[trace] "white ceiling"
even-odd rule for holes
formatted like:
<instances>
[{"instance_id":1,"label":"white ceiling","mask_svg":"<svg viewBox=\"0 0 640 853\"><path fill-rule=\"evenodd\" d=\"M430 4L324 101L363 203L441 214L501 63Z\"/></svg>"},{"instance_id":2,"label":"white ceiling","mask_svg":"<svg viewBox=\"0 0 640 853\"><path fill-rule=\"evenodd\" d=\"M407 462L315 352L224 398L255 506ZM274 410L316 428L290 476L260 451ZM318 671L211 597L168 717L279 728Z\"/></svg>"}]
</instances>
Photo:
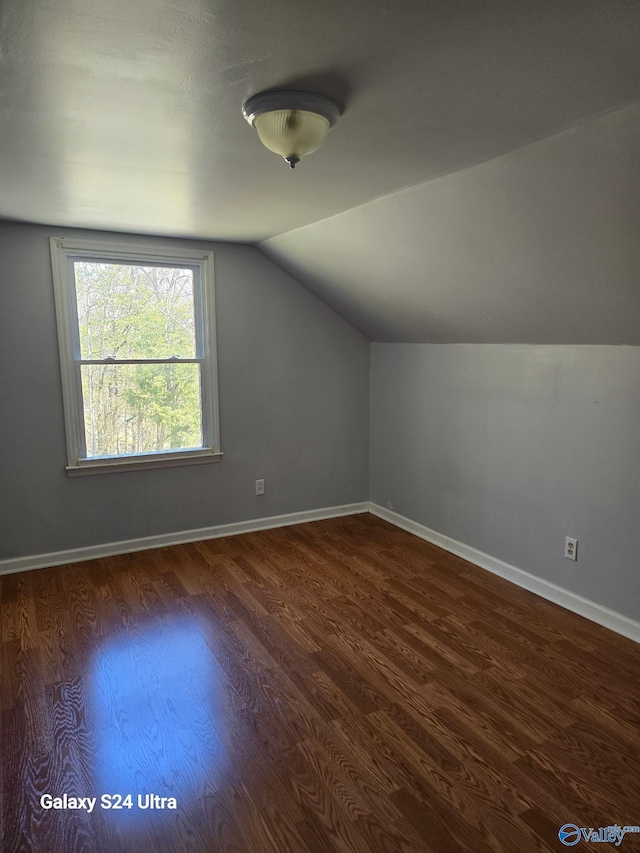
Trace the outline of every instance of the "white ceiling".
<instances>
[{"instance_id":1,"label":"white ceiling","mask_svg":"<svg viewBox=\"0 0 640 853\"><path fill-rule=\"evenodd\" d=\"M640 97L640 15L637 0L327 0L313 3L295 0L26 0L3 0L2 13L0 96L0 217L61 225L255 242L322 219L385 194L493 158ZM241 104L250 95L273 86L310 89L336 98L346 109L323 150L305 160L293 173L274 155L266 151L241 116Z\"/></svg>"},{"instance_id":2,"label":"white ceiling","mask_svg":"<svg viewBox=\"0 0 640 853\"><path fill-rule=\"evenodd\" d=\"M564 344L640 344L640 105L634 105L490 162L389 195L333 217L266 241L260 248L371 339L375 341Z\"/></svg>"},{"instance_id":3,"label":"white ceiling","mask_svg":"<svg viewBox=\"0 0 640 853\"><path fill-rule=\"evenodd\" d=\"M629 241L637 213L637 115L632 104L640 99L640 4L635 0L328 0L316 3L287 0L3 0L0 21L0 218L57 225L256 243L373 339L640 343L638 259ZM243 100L261 90L280 87L305 89L332 96L346 109L322 150L304 160L294 172L263 147L240 113ZM575 126L576 130L538 145L538 141ZM622 163L612 168L609 148ZM570 304L582 306L568 317Z\"/></svg>"}]
</instances>

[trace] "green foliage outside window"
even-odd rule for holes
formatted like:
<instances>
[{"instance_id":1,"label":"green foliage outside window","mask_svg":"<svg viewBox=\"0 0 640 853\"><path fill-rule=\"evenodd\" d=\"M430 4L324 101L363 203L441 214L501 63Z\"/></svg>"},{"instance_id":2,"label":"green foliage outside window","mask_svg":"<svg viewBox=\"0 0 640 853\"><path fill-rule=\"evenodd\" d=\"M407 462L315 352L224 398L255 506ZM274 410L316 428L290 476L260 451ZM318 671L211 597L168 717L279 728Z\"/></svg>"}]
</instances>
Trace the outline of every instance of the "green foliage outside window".
<instances>
[{"instance_id":1,"label":"green foliage outside window","mask_svg":"<svg viewBox=\"0 0 640 853\"><path fill-rule=\"evenodd\" d=\"M75 272L81 356L82 360L101 359L146 359L191 358L196 357L193 279L193 270L175 267L140 266L75 261ZM165 364L85 364L81 366L87 452L87 457L148 452L202 446L200 370L198 363L175 363Z\"/></svg>"}]
</instances>

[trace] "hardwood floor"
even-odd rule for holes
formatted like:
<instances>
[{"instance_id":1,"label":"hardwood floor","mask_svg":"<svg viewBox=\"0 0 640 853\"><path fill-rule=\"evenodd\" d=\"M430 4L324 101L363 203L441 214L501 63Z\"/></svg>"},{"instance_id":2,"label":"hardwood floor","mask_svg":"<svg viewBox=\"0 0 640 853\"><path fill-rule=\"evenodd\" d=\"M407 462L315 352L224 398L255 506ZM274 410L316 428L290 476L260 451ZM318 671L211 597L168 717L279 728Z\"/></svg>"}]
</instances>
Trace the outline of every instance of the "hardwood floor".
<instances>
[{"instance_id":1,"label":"hardwood floor","mask_svg":"<svg viewBox=\"0 0 640 853\"><path fill-rule=\"evenodd\" d=\"M238 853L396 853L467 853L563 850L557 831L565 822L587 827L640 824L640 647L368 515L361 515L1 577L2 641L1 667L3 851L158 853L162 851L234 851ZM42 795L97 798L92 810L43 808ZM132 808L102 808L101 795L132 794ZM147 794L175 799L176 808L144 808ZM626 834L620 846L625 851L640 850L640 834Z\"/></svg>"}]
</instances>

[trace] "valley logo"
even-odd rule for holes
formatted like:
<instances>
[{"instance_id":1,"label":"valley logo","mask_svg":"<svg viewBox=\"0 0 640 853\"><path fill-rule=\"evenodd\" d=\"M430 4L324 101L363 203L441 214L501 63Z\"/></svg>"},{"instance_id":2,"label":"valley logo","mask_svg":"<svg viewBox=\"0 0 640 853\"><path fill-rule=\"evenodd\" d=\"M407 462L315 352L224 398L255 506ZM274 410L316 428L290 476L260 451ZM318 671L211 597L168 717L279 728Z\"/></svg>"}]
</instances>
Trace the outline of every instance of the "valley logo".
<instances>
[{"instance_id":1,"label":"valley logo","mask_svg":"<svg viewBox=\"0 0 640 853\"><path fill-rule=\"evenodd\" d=\"M613 825L596 829L592 827L580 827L571 823L567 823L561 827L558 833L559 840L566 846L570 847L574 846L583 840L587 843L614 843L616 847L621 844L625 834L630 833L640 833L640 826L625 826Z\"/></svg>"}]
</instances>

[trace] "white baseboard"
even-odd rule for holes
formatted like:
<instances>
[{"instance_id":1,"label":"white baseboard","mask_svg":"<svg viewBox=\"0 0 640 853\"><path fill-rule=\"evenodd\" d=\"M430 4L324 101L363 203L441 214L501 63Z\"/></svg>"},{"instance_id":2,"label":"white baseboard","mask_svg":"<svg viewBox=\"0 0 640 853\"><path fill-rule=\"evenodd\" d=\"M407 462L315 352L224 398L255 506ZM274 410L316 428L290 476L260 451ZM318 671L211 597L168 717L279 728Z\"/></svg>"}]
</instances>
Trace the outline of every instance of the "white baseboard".
<instances>
[{"instance_id":1,"label":"white baseboard","mask_svg":"<svg viewBox=\"0 0 640 853\"><path fill-rule=\"evenodd\" d=\"M640 623L551 582L535 576L466 544L445 536L425 526L374 503L363 502L286 514L209 527L133 539L44 554L0 560L0 575L60 565L166 546L234 535L368 512L399 527L513 583L636 642L640 643Z\"/></svg>"},{"instance_id":2,"label":"white baseboard","mask_svg":"<svg viewBox=\"0 0 640 853\"><path fill-rule=\"evenodd\" d=\"M451 539L418 523L374 503L370 503L369 512L480 567L500 576L513 583L592 621L634 641L640 643L640 623L615 611L596 603L551 582L540 578L456 540Z\"/></svg>"},{"instance_id":3,"label":"white baseboard","mask_svg":"<svg viewBox=\"0 0 640 853\"><path fill-rule=\"evenodd\" d=\"M31 556L0 560L0 575L41 568L78 562L104 557L179 544L240 534L367 512L369 508L369 502L363 502L298 512L209 527L133 539Z\"/></svg>"}]
</instances>

